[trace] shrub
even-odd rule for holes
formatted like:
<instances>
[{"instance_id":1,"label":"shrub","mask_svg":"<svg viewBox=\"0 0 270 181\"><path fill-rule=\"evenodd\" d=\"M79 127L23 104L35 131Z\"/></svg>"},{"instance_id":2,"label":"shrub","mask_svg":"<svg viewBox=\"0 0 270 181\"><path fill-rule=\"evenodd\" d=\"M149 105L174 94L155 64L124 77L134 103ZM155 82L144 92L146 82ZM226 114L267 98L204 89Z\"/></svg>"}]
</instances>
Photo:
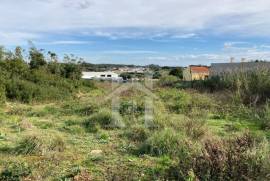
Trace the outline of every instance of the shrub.
<instances>
[{"instance_id":1,"label":"shrub","mask_svg":"<svg viewBox=\"0 0 270 181\"><path fill-rule=\"evenodd\" d=\"M23 154L27 155L34 154L42 154L44 151L44 144L43 140L36 136L27 136L20 141L15 149L15 152L18 154Z\"/></svg>"},{"instance_id":2,"label":"shrub","mask_svg":"<svg viewBox=\"0 0 270 181\"><path fill-rule=\"evenodd\" d=\"M172 69L169 73L169 75L175 76L181 79L183 79L183 72L182 68L176 68Z\"/></svg>"},{"instance_id":3,"label":"shrub","mask_svg":"<svg viewBox=\"0 0 270 181\"><path fill-rule=\"evenodd\" d=\"M126 115L130 115L132 114L136 116L139 116L143 114L145 110L145 107L143 103L141 102L137 102L137 104L133 104L135 103L128 101L125 101L121 102L120 106L120 110L119 110L121 115L125 116Z\"/></svg>"},{"instance_id":4,"label":"shrub","mask_svg":"<svg viewBox=\"0 0 270 181\"><path fill-rule=\"evenodd\" d=\"M159 86L163 87L167 87L174 86L177 81L178 81L177 77L170 75L168 76L167 76L160 78L160 80L158 82Z\"/></svg>"},{"instance_id":5,"label":"shrub","mask_svg":"<svg viewBox=\"0 0 270 181\"><path fill-rule=\"evenodd\" d=\"M97 113L93 114L86 122L85 120L85 125L88 129L89 128L96 124L96 123L99 124L102 128L107 129L113 128L117 128L122 126L113 116L110 110L102 110Z\"/></svg>"},{"instance_id":6,"label":"shrub","mask_svg":"<svg viewBox=\"0 0 270 181\"><path fill-rule=\"evenodd\" d=\"M203 137L206 133L207 130L205 126L205 121L199 120L190 119L186 119L183 124L183 128L181 128L185 131L186 135L194 139L199 139Z\"/></svg>"},{"instance_id":7,"label":"shrub","mask_svg":"<svg viewBox=\"0 0 270 181\"><path fill-rule=\"evenodd\" d=\"M125 132L125 136L131 140L137 142L143 142L147 139L149 135L149 131L143 126L134 126L132 127Z\"/></svg>"},{"instance_id":8,"label":"shrub","mask_svg":"<svg viewBox=\"0 0 270 181\"><path fill-rule=\"evenodd\" d=\"M203 150L203 154L195 159L196 161L194 168L194 171L197 177L201 180L262 180L266 179L269 172L269 144L266 142L262 142L257 138L249 134L245 133L244 135L238 136L233 139L226 141L217 141L209 140L205 142Z\"/></svg>"},{"instance_id":9,"label":"shrub","mask_svg":"<svg viewBox=\"0 0 270 181\"><path fill-rule=\"evenodd\" d=\"M61 137L56 137L47 139L43 137L43 138L39 136L34 135L30 135L23 138L14 149L14 152L18 154L31 155L42 155L47 152L50 151L56 151L60 152L64 151L65 147L65 144Z\"/></svg>"},{"instance_id":10,"label":"shrub","mask_svg":"<svg viewBox=\"0 0 270 181\"><path fill-rule=\"evenodd\" d=\"M4 103L6 99L5 91L5 87L3 85L2 86L0 82L0 105ZM0 80L1 82L1 78Z\"/></svg>"},{"instance_id":11,"label":"shrub","mask_svg":"<svg viewBox=\"0 0 270 181\"><path fill-rule=\"evenodd\" d=\"M160 96L165 103L166 107L172 112L179 113L184 113L190 110L190 108L192 104L192 99L191 95L183 91L175 89L171 89L171 90L162 91L160 94Z\"/></svg>"},{"instance_id":12,"label":"shrub","mask_svg":"<svg viewBox=\"0 0 270 181\"><path fill-rule=\"evenodd\" d=\"M16 79L12 79L12 80L8 82L6 89L7 93L7 97L10 99L12 99L28 103L32 101L34 95L37 91L37 87L35 84L28 81Z\"/></svg>"},{"instance_id":13,"label":"shrub","mask_svg":"<svg viewBox=\"0 0 270 181\"><path fill-rule=\"evenodd\" d=\"M32 173L31 169L28 165L27 163L19 162L10 162L12 163L7 163L3 170L1 171L0 176L0 180L7 181L18 181L22 180L28 176Z\"/></svg>"},{"instance_id":14,"label":"shrub","mask_svg":"<svg viewBox=\"0 0 270 181\"><path fill-rule=\"evenodd\" d=\"M164 130L156 132L150 137L145 141L140 150L143 153L147 153L155 156L168 155L172 156L176 156L183 153L188 155L188 149L186 149L185 144L185 137L181 134L175 132L174 130L170 129L164 129Z\"/></svg>"},{"instance_id":15,"label":"shrub","mask_svg":"<svg viewBox=\"0 0 270 181\"><path fill-rule=\"evenodd\" d=\"M262 130L269 130L270 128L270 106L268 102L264 107L263 113L262 114L259 119L260 123L260 126Z\"/></svg>"}]
</instances>

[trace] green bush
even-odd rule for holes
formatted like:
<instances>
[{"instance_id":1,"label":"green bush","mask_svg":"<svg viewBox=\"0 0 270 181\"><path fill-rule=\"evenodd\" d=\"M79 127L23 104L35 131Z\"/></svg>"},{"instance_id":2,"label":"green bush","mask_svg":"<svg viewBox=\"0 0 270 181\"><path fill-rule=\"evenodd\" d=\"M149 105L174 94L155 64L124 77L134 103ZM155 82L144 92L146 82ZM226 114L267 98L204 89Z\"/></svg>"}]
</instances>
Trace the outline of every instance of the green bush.
<instances>
[{"instance_id":1,"label":"green bush","mask_svg":"<svg viewBox=\"0 0 270 181\"><path fill-rule=\"evenodd\" d=\"M50 151L56 151L60 152L64 151L65 147L65 144L61 137L46 138L44 137L34 135L30 135L23 138L14 149L14 152L17 154L32 155L42 155Z\"/></svg>"},{"instance_id":2,"label":"green bush","mask_svg":"<svg viewBox=\"0 0 270 181\"><path fill-rule=\"evenodd\" d=\"M178 80L177 77L170 75L169 76L161 77L159 81L158 80L158 85L162 87L171 87L175 85Z\"/></svg>"},{"instance_id":3,"label":"green bush","mask_svg":"<svg viewBox=\"0 0 270 181\"><path fill-rule=\"evenodd\" d=\"M145 105L141 101L136 104L133 103L135 102L126 101L122 101L120 105L120 111L119 109L120 114L124 116L133 114L131 115L139 116L143 114L145 110Z\"/></svg>"},{"instance_id":4,"label":"green bush","mask_svg":"<svg viewBox=\"0 0 270 181\"><path fill-rule=\"evenodd\" d=\"M10 162L12 163L7 163L3 170L0 173L0 180L3 181L18 181L22 180L28 176L33 172L27 163L19 162Z\"/></svg>"},{"instance_id":5,"label":"green bush","mask_svg":"<svg viewBox=\"0 0 270 181\"><path fill-rule=\"evenodd\" d=\"M188 149L184 146L186 146L184 142L186 138L181 134L175 132L174 130L170 129L164 129L164 130L156 132L150 137L145 141L140 150L141 153L145 153L157 156L165 155L176 156L183 153L188 155Z\"/></svg>"},{"instance_id":6,"label":"green bush","mask_svg":"<svg viewBox=\"0 0 270 181\"><path fill-rule=\"evenodd\" d=\"M91 131L92 129L96 130L96 124L100 125L102 128L106 129L110 129L117 128L121 127L121 125L113 116L110 110L102 110L94 114L88 119L84 122L84 127L85 125L86 129Z\"/></svg>"},{"instance_id":7,"label":"green bush","mask_svg":"<svg viewBox=\"0 0 270 181\"><path fill-rule=\"evenodd\" d=\"M190 108L192 104L192 99L191 95L183 91L175 89L169 89L171 90L167 90L160 92L160 96L161 98L164 102L169 111L177 113L184 113L190 110Z\"/></svg>"},{"instance_id":8,"label":"green bush","mask_svg":"<svg viewBox=\"0 0 270 181\"><path fill-rule=\"evenodd\" d=\"M138 142L143 142L148 138L150 133L149 132L144 126L134 126L132 127L127 130L126 129L125 135L127 138L133 141Z\"/></svg>"},{"instance_id":9,"label":"green bush","mask_svg":"<svg viewBox=\"0 0 270 181\"><path fill-rule=\"evenodd\" d=\"M4 103L6 99L5 90L5 88L3 84L2 86L0 82L0 105ZM0 80L1 82L1 78Z\"/></svg>"},{"instance_id":10,"label":"green bush","mask_svg":"<svg viewBox=\"0 0 270 181\"><path fill-rule=\"evenodd\" d=\"M264 109L261 116L260 115L259 121L260 121L259 123L262 130L269 130L270 128L270 106L268 102L264 107Z\"/></svg>"}]
</instances>

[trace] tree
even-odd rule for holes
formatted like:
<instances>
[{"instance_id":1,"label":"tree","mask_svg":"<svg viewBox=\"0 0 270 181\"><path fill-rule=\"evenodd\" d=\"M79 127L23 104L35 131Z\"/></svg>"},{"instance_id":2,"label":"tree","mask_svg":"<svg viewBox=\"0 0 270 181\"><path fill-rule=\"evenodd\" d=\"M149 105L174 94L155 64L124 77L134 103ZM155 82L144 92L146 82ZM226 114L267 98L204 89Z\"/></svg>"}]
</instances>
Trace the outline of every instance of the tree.
<instances>
[{"instance_id":1,"label":"tree","mask_svg":"<svg viewBox=\"0 0 270 181\"><path fill-rule=\"evenodd\" d=\"M70 55L65 55L64 58L64 62L65 62L62 74L65 77L74 80L79 80L81 78L82 74L80 63L84 60L82 58L76 57L72 54L69 56Z\"/></svg>"},{"instance_id":2,"label":"tree","mask_svg":"<svg viewBox=\"0 0 270 181\"><path fill-rule=\"evenodd\" d=\"M51 62L58 62L58 57L56 53L49 51L48 50L48 54Z\"/></svg>"},{"instance_id":3,"label":"tree","mask_svg":"<svg viewBox=\"0 0 270 181\"><path fill-rule=\"evenodd\" d=\"M153 75L153 79L160 79L162 75L161 74L159 71L155 71Z\"/></svg>"},{"instance_id":4,"label":"tree","mask_svg":"<svg viewBox=\"0 0 270 181\"><path fill-rule=\"evenodd\" d=\"M15 54L14 52L15 56L14 54L15 58L15 59L22 60L23 60L23 52L22 54L23 51L21 47L17 46L15 49Z\"/></svg>"},{"instance_id":5,"label":"tree","mask_svg":"<svg viewBox=\"0 0 270 181\"><path fill-rule=\"evenodd\" d=\"M182 68L176 68L172 69L169 73L169 75L175 76L181 79L183 78L183 72Z\"/></svg>"},{"instance_id":6,"label":"tree","mask_svg":"<svg viewBox=\"0 0 270 181\"><path fill-rule=\"evenodd\" d=\"M47 64L47 63L44 56L42 52L42 50L38 50L34 47L30 48L30 53L29 51L30 57L30 68L32 69L36 69L41 67Z\"/></svg>"},{"instance_id":7,"label":"tree","mask_svg":"<svg viewBox=\"0 0 270 181\"><path fill-rule=\"evenodd\" d=\"M5 51L3 46L0 46L0 61L3 61L4 57Z\"/></svg>"}]
</instances>

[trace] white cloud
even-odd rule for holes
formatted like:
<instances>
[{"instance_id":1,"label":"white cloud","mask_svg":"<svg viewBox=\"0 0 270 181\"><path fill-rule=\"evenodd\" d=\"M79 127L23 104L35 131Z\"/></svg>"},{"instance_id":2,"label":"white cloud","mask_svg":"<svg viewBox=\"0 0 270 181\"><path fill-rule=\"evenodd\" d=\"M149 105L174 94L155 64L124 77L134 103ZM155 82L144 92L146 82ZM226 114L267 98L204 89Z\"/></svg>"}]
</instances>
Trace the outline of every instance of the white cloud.
<instances>
[{"instance_id":1,"label":"white cloud","mask_svg":"<svg viewBox=\"0 0 270 181\"><path fill-rule=\"evenodd\" d=\"M22 41L25 45L28 41L32 41L36 39L41 38L41 36L37 34L33 33L21 32L1 32L0 30L0 45L18 45L22 43Z\"/></svg>"},{"instance_id":2,"label":"white cloud","mask_svg":"<svg viewBox=\"0 0 270 181\"><path fill-rule=\"evenodd\" d=\"M197 35L194 33L190 33L186 34L174 35L170 38L182 39L186 39L195 37Z\"/></svg>"},{"instance_id":3,"label":"white cloud","mask_svg":"<svg viewBox=\"0 0 270 181\"><path fill-rule=\"evenodd\" d=\"M45 32L50 32L57 33L62 32L83 30L84 32L93 33L97 35L106 36L116 40L118 37L127 38L136 38L144 36L165 36L167 32L175 34L175 38L187 38L194 37L196 32L205 31L211 33L238 33L238 35L253 36L270 36L270 1L264 0L255 0L257 1L243 0L239 1L233 0L206 0L202 1L194 0L138 0L134 1L126 0L30 0L26 1L22 0L1 0L0 13L0 30L3 32L22 32L26 33L22 39L29 38L28 34L41 34ZM92 29L98 29L103 31L92 31ZM129 30L135 28L135 32ZM115 27L116 31L112 31ZM125 30L121 31L122 27Z\"/></svg>"},{"instance_id":4,"label":"white cloud","mask_svg":"<svg viewBox=\"0 0 270 181\"><path fill-rule=\"evenodd\" d=\"M41 42L37 44L53 45L78 45L87 44L91 44L94 42L88 41L84 41L68 40L60 40L62 41L57 41L45 42Z\"/></svg>"},{"instance_id":5,"label":"white cloud","mask_svg":"<svg viewBox=\"0 0 270 181\"><path fill-rule=\"evenodd\" d=\"M105 51L100 53L107 54L112 54L121 55L125 55L140 54L156 54L159 52L153 51L137 50L113 50L109 51Z\"/></svg>"}]
</instances>

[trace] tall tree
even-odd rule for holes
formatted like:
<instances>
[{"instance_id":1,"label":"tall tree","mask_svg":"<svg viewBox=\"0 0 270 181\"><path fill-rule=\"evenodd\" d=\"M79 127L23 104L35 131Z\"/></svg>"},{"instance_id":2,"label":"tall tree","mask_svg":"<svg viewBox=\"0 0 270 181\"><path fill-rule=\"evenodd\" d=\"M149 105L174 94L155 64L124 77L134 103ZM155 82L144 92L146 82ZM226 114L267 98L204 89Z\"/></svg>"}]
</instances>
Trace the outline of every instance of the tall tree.
<instances>
[{"instance_id":1,"label":"tall tree","mask_svg":"<svg viewBox=\"0 0 270 181\"><path fill-rule=\"evenodd\" d=\"M30 48L29 54L30 58L30 68L32 69L36 69L41 67L47 64L47 63L44 56L42 52L42 50L38 50L34 47L31 47L33 48Z\"/></svg>"}]
</instances>

